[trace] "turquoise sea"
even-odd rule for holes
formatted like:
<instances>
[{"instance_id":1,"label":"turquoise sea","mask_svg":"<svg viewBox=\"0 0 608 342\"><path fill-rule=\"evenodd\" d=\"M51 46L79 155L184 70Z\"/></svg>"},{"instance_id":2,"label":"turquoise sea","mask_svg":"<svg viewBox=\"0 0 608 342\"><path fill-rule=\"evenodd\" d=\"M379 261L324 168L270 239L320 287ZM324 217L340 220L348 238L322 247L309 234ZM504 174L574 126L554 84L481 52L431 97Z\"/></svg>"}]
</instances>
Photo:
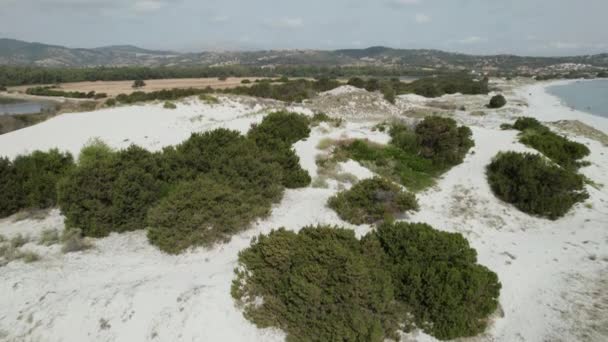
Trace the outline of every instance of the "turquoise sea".
<instances>
[{"instance_id":1,"label":"turquoise sea","mask_svg":"<svg viewBox=\"0 0 608 342\"><path fill-rule=\"evenodd\" d=\"M557 85L548 87L547 90L549 93L558 97L569 107L596 115L608 118L608 79L597 79L599 80L579 81L564 85Z\"/></svg>"}]
</instances>

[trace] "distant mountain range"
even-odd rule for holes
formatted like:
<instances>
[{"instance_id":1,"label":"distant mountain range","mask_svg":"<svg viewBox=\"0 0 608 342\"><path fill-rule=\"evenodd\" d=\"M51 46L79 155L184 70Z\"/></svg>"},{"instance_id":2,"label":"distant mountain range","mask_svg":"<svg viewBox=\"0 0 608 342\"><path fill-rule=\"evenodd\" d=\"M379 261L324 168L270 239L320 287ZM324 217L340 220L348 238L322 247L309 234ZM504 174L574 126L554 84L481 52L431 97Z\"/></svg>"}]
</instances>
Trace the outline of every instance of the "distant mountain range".
<instances>
[{"instance_id":1,"label":"distant mountain range","mask_svg":"<svg viewBox=\"0 0 608 342\"><path fill-rule=\"evenodd\" d=\"M133 66L215 66L236 65L259 66L309 65L318 66L371 66L416 69L517 70L521 71L545 68L571 68L577 70L588 68L608 69L608 54L566 57L527 57L511 55L496 55L490 56L470 55L433 50L395 49L384 47L327 51L321 50L277 50L242 52L216 52L184 53L148 50L129 45L103 47L91 49L73 48L7 39L0 39L0 65L25 65L51 67Z\"/></svg>"}]
</instances>

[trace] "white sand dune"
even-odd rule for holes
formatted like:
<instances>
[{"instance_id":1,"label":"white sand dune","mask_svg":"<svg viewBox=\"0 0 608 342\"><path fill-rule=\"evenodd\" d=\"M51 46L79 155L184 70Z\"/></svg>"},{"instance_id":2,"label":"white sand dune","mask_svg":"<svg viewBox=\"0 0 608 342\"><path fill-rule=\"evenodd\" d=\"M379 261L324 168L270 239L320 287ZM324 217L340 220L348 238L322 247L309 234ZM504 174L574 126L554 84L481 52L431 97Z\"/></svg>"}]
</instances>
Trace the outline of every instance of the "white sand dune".
<instances>
[{"instance_id":1,"label":"white sand dune","mask_svg":"<svg viewBox=\"0 0 608 342\"><path fill-rule=\"evenodd\" d=\"M95 240L94 250L65 255L56 247L43 247L30 243L23 248L39 251L43 260L30 264L15 261L0 270L0 340L13 341L283 341L284 333L274 329L258 329L246 320L229 295L238 251L248 246L252 237L279 227L295 230L310 224L337 224L352 228L361 236L370 230L370 226L352 226L341 221L324 203L338 190L332 186L328 189L307 188L287 191L282 201L274 207L270 217L255 224L249 230L234 237L231 242L211 249L198 248L179 256L164 255L148 243L143 230ZM477 341L607 341L608 333L602 326L608 315L608 289L604 286L608 272L608 191L589 187L589 206L578 205L565 217L556 221L533 218L493 197L485 178L485 167L498 151L530 151L516 140L516 132L498 130L498 122L511 122L511 114L488 114L489 124L478 118L472 126L476 147L463 163L447 173L436 186L419 195L421 209L407 220L428 222L438 229L463 233L477 250L480 262L497 272L503 286L500 299L501 309L484 335L471 339ZM222 105L207 106L200 103L180 104L176 111L166 111L155 105L126 107L90 113L64 115L27 129L0 136L0 155L14 156L28 151L58 147L75 153L92 137L99 137L114 147L124 147L133 142L152 150L184 140L191 132L226 127L246 131L251 123L261 120L260 108L248 108L236 102L225 100ZM608 120L569 110L543 91L544 84L520 89L508 100L527 100L530 105L522 113L542 120L577 119L608 132ZM303 167L314 177L316 173L315 155L323 153L315 148L322 138L366 137L379 142L388 142L388 135L371 129L377 122L358 122L335 128L323 125L313 130L311 137L295 146ZM56 209L45 220L12 222L11 218L0 220L0 233L8 237L23 233L33 236L48 228L63 229L62 216ZM595 182L608 185L608 153L600 143L581 137L575 138L591 147L591 166L581 170ZM340 167L362 179L373 175L355 162L346 162ZM415 331L404 340L434 341L430 336ZM469 113L460 112L456 118L463 122L470 122Z\"/></svg>"}]
</instances>

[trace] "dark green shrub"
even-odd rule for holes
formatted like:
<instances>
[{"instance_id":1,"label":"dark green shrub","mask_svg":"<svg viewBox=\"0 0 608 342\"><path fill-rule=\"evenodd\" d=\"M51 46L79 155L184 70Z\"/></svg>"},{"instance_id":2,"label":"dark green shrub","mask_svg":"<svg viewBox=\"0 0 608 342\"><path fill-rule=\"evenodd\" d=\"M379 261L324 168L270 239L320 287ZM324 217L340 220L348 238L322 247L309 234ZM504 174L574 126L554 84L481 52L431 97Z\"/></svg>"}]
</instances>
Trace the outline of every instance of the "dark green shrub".
<instances>
[{"instance_id":1,"label":"dark green shrub","mask_svg":"<svg viewBox=\"0 0 608 342\"><path fill-rule=\"evenodd\" d=\"M309 119L305 116L301 114L280 111L268 114L261 123L252 127L248 134L249 138L254 140L259 146L264 147L263 145L272 145L277 141L290 146L300 140L307 138L310 134Z\"/></svg>"},{"instance_id":2,"label":"dark green shrub","mask_svg":"<svg viewBox=\"0 0 608 342\"><path fill-rule=\"evenodd\" d=\"M263 193L254 188L234 186L231 181L220 175L203 175L193 181L180 183L169 195L164 198L154 207L149 210L147 220L149 228L148 237L151 243L168 253L179 253L191 246L210 246L215 243L229 241L231 236L240 231L245 230L254 219L267 215L271 210L272 198L265 197ZM268 173L265 177L273 177L273 173ZM266 181L272 183L271 178Z\"/></svg>"},{"instance_id":3,"label":"dark green shrub","mask_svg":"<svg viewBox=\"0 0 608 342\"><path fill-rule=\"evenodd\" d=\"M58 182L74 165L73 157L68 153L62 153L54 148L48 152L36 151L29 155L20 155L12 162L5 158L0 158L0 217L11 215L22 209L41 209L53 207L57 202L57 196L56 187Z\"/></svg>"},{"instance_id":4,"label":"dark green shrub","mask_svg":"<svg viewBox=\"0 0 608 342\"><path fill-rule=\"evenodd\" d=\"M543 131L549 129L541 123L537 119L529 117L521 117L516 120L512 127L517 130L522 131L529 129L533 129L539 131Z\"/></svg>"},{"instance_id":5,"label":"dark green shrub","mask_svg":"<svg viewBox=\"0 0 608 342\"><path fill-rule=\"evenodd\" d=\"M55 206L57 202L57 194L56 189L58 181L74 167L74 160L70 153L61 153L57 149L53 149L48 152L36 151L29 155L24 155L16 157L13 164L21 185L21 190L24 195L24 208L34 208L41 209Z\"/></svg>"},{"instance_id":6,"label":"dark green shrub","mask_svg":"<svg viewBox=\"0 0 608 342\"><path fill-rule=\"evenodd\" d=\"M136 79L133 84L132 87L132 88L136 89L138 88L145 87L146 85L145 81L142 79Z\"/></svg>"},{"instance_id":7,"label":"dark green shrub","mask_svg":"<svg viewBox=\"0 0 608 342\"><path fill-rule=\"evenodd\" d=\"M83 149L78 166L67 175L59 184L58 190L60 207L66 218L65 222L67 228L80 228L85 236L101 237L106 236L111 232L121 232L145 228L145 218L148 208L157 201L162 193L163 183L157 179L160 171L157 165L156 157L151 153L134 145L123 151L114 152L99 143Z\"/></svg>"},{"instance_id":8,"label":"dark green shrub","mask_svg":"<svg viewBox=\"0 0 608 342\"><path fill-rule=\"evenodd\" d=\"M504 201L512 204L520 210L530 214L542 216L551 219L556 219L564 215L571 209L573 205L588 198L588 195L584 188L584 178L571 170L562 168L549 162L536 154L508 152L497 155L487 169L488 181L495 195Z\"/></svg>"},{"instance_id":9,"label":"dark green shrub","mask_svg":"<svg viewBox=\"0 0 608 342\"><path fill-rule=\"evenodd\" d=\"M29 88L26 90L26 94L38 96L64 97L69 98L78 98L82 99L87 98L95 98L96 94L94 91L88 93L73 91L65 91L57 89L51 86L41 86L37 87Z\"/></svg>"},{"instance_id":10,"label":"dark green shrub","mask_svg":"<svg viewBox=\"0 0 608 342\"><path fill-rule=\"evenodd\" d=\"M487 94L489 90L488 87L488 79L486 78L479 80L474 79L471 75L461 74L445 75L422 78L409 83L398 82L394 82L393 86L396 90L398 94L409 93L414 93L426 97L438 97L447 94L459 93L466 94Z\"/></svg>"},{"instance_id":11,"label":"dark green shrub","mask_svg":"<svg viewBox=\"0 0 608 342\"><path fill-rule=\"evenodd\" d=\"M471 130L465 126L458 127L456 123L453 119L434 116L426 118L416 126L415 131L422 156L430 159L439 165L455 165L461 163L469 150L474 144Z\"/></svg>"},{"instance_id":12,"label":"dark green shrub","mask_svg":"<svg viewBox=\"0 0 608 342\"><path fill-rule=\"evenodd\" d=\"M365 88L366 82L366 81L361 78L357 77L354 77L349 79L347 84L361 89Z\"/></svg>"},{"instance_id":13,"label":"dark green shrub","mask_svg":"<svg viewBox=\"0 0 608 342\"><path fill-rule=\"evenodd\" d=\"M116 99L112 98L108 98L110 99L107 99L105 103L107 105L105 106L111 107L115 106L117 102L116 103Z\"/></svg>"},{"instance_id":14,"label":"dark green shrub","mask_svg":"<svg viewBox=\"0 0 608 342\"><path fill-rule=\"evenodd\" d=\"M585 165L585 163L579 160L589 155L590 151L588 147L580 143L574 142L564 137L553 132L547 127L543 125L536 119L527 117L523 117L518 119L512 127L523 132L520 135L520 142L541 152L546 156L558 164L565 168L570 168L575 169Z\"/></svg>"},{"instance_id":15,"label":"dark green shrub","mask_svg":"<svg viewBox=\"0 0 608 342\"><path fill-rule=\"evenodd\" d=\"M476 335L484 330L488 318L497 308L500 287L496 274L477 263L476 252L460 234L440 232L425 224L396 223L383 225L360 240L356 239L353 231L325 226L304 228L297 234L283 229L259 236L250 247L239 253L239 265L232 287L232 296L243 305L245 317L261 327L275 327L285 330L288 341L382 341L388 338L398 339L397 332L409 330L413 323L438 339L450 339Z\"/></svg>"},{"instance_id":16,"label":"dark green shrub","mask_svg":"<svg viewBox=\"0 0 608 342\"><path fill-rule=\"evenodd\" d=\"M434 179L453 166L462 162L465 155L474 144L471 138L471 130L465 126L457 126L455 121L447 118L433 117L427 117L413 130L405 125L397 124L391 125L390 132L392 139L389 145L380 145L361 140L357 140L340 145L334 152L334 159L338 160L355 159L373 171L405 186L412 191L421 190L433 184Z\"/></svg>"},{"instance_id":17,"label":"dark green shrub","mask_svg":"<svg viewBox=\"0 0 608 342\"><path fill-rule=\"evenodd\" d=\"M315 113L311 119L310 120L311 123L317 124L321 122L328 122L332 121L332 117L331 119L327 114L323 113Z\"/></svg>"},{"instance_id":18,"label":"dark green shrub","mask_svg":"<svg viewBox=\"0 0 608 342\"><path fill-rule=\"evenodd\" d=\"M396 98L396 93L394 89L388 84L384 84L381 89L381 91L385 100L392 104L395 104Z\"/></svg>"},{"instance_id":19,"label":"dark green shrub","mask_svg":"<svg viewBox=\"0 0 608 342\"><path fill-rule=\"evenodd\" d=\"M8 158L0 158L0 217L5 217L14 214L24 207L25 200L24 195L19 177L13 164Z\"/></svg>"},{"instance_id":20,"label":"dark green shrub","mask_svg":"<svg viewBox=\"0 0 608 342\"><path fill-rule=\"evenodd\" d=\"M341 192L329 199L328 206L336 211L341 218L346 221L355 224L374 223L384 219L391 219L398 215L410 210L418 210L418 204L415 195L414 195L403 190L398 186L387 180L377 177L370 179L364 180L356 184L349 190Z\"/></svg>"},{"instance_id":21,"label":"dark green shrub","mask_svg":"<svg viewBox=\"0 0 608 342\"><path fill-rule=\"evenodd\" d=\"M177 107L174 103L167 101L166 101L163 106L164 109L176 109Z\"/></svg>"},{"instance_id":22,"label":"dark green shrub","mask_svg":"<svg viewBox=\"0 0 608 342\"><path fill-rule=\"evenodd\" d=\"M299 158L292 149L292 145L299 140L307 138L310 134L309 119L305 116L300 114L285 112L275 112L267 115L261 123L252 127L248 134L248 138L253 141L264 152L263 159L270 163L277 163L282 166L283 174L283 185L289 188L297 188L307 186L311 183L311 179L308 173L302 169L299 162Z\"/></svg>"},{"instance_id":23,"label":"dark green shrub","mask_svg":"<svg viewBox=\"0 0 608 342\"><path fill-rule=\"evenodd\" d=\"M428 333L439 339L451 339L479 334L485 329L488 317L497 309L499 293L501 286L495 273L477 263L476 252L461 234L437 231L427 224L402 222L393 224L384 224L364 238L364 243L373 243L376 239L388 257L396 298L404 303L414 316L416 324Z\"/></svg>"},{"instance_id":24,"label":"dark green shrub","mask_svg":"<svg viewBox=\"0 0 608 342\"><path fill-rule=\"evenodd\" d=\"M492 97L488 105L488 108L501 108L505 106L507 102L504 96L499 94Z\"/></svg>"},{"instance_id":25,"label":"dark green shrub","mask_svg":"<svg viewBox=\"0 0 608 342\"><path fill-rule=\"evenodd\" d=\"M244 303L245 316L261 328L278 327L287 332L287 341L368 341L379 342L387 338L397 339L398 326L405 314L402 305L394 300L393 287L389 272L377 265L375 257L369 257L351 230L323 227L305 227L298 234L281 229L266 236L260 235L249 248L239 253L239 263L244 269L238 272L232 287L233 298ZM256 304L254 298L263 298L263 302Z\"/></svg>"},{"instance_id":26,"label":"dark green shrub","mask_svg":"<svg viewBox=\"0 0 608 342\"><path fill-rule=\"evenodd\" d=\"M241 84L249 84L252 82L248 79L245 79L241 81Z\"/></svg>"}]
</instances>

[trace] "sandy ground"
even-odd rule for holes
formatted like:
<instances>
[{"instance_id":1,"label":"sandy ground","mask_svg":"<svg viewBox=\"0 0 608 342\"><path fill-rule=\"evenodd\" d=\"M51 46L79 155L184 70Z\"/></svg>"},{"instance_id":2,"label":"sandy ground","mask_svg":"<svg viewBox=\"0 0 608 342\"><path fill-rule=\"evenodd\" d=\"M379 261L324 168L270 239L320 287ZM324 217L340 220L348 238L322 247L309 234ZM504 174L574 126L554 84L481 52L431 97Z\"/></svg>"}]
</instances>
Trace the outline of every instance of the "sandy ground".
<instances>
[{"instance_id":1,"label":"sandy ground","mask_svg":"<svg viewBox=\"0 0 608 342\"><path fill-rule=\"evenodd\" d=\"M329 188L288 190L269 218L255 223L249 230L234 237L231 242L211 249L198 248L179 256L164 255L148 244L143 230L96 240L94 250L65 255L60 252L58 246L44 247L31 242L22 248L40 253L43 260L31 264L15 261L0 270L0 341L283 341L284 333L273 329L258 329L243 318L230 296L230 286L239 250L247 247L252 237L279 227L295 230L310 224L339 224L354 229L358 235L366 234L372 227L347 225L325 206L326 200L347 183L329 182ZM435 187L419 194L421 210L405 220L429 222L438 229L463 233L477 250L480 262L497 272L503 286L500 299L501 308L485 334L468 340L477 341L607 341L608 293L608 194L605 188L588 188L591 198L584 204L579 204L565 217L556 221L533 218L493 197L485 178L485 167L498 151L530 151L516 140L516 132L499 130L499 125L523 114L547 121L574 119L605 130L608 120L569 110L543 91L545 83L514 88L507 91L508 107L500 110L485 110L484 115L470 115L474 111L481 110L490 97L455 95L438 99L446 103L464 103L467 110L456 110L452 116L459 121L471 125L476 146L463 163L445 174ZM221 97L221 105L208 106L192 99L179 104L177 110L163 110L159 104L124 107L88 113L62 115L35 126L0 136L0 155L14 156L28 151L57 147L76 153L91 137L99 137L114 147L124 147L133 142L153 150L182 141L192 132L224 127L246 131L250 124L262 119L268 105L232 97ZM438 105L408 94L399 98L397 108L383 118L354 110L344 116L358 118L337 128L324 124L314 128L311 137L294 145L303 165L314 178L317 174L315 157L322 152L316 147L323 138L366 137L378 142L388 142L387 134L371 129L379 120L403 116L403 111L415 108L428 110ZM56 209L45 219L14 222L11 217L0 221L0 234L10 237L20 233L35 237L48 228L63 229L62 216ZM571 137L591 147L590 165L581 171L598 184L608 184L608 153L599 142L582 137ZM361 179L374 176L355 161L341 164L342 169ZM403 337L404 341L435 341L431 337L418 331ZM345 96L352 97L352 90L344 89L324 96L339 101ZM314 102L291 110L311 115Z\"/></svg>"},{"instance_id":2,"label":"sandy ground","mask_svg":"<svg viewBox=\"0 0 608 342\"><path fill-rule=\"evenodd\" d=\"M151 92L165 89L180 88L203 88L210 87L218 89L228 88L242 85L241 80L249 79L252 83L256 78L231 78L226 79L225 81L221 81L217 78L201 78L179 79L145 80L146 86L138 89L132 89L133 81L107 81L85 82L61 83L59 89L67 91L72 91L87 92L94 91L98 93L105 93L112 97L122 93L128 94L137 91ZM24 91L32 86L21 86L17 87L10 87L8 91L26 92Z\"/></svg>"}]
</instances>

